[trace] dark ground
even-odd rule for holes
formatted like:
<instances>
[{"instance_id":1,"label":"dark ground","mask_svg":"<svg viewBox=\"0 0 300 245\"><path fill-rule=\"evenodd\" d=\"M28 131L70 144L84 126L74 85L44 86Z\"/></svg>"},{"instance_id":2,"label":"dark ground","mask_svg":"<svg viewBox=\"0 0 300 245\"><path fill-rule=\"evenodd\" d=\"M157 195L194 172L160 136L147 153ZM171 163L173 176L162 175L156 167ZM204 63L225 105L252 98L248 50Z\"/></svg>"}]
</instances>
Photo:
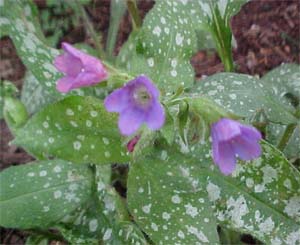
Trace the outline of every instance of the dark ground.
<instances>
[{"instance_id":1,"label":"dark ground","mask_svg":"<svg viewBox=\"0 0 300 245\"><path fill-rule=\"evenodd\" d=\"M234 60L237 65L237 71L243 73L254 75L262 75L282 63L300 63L300 2L297 0L255 0L245 4L237 16L233 17L231 23L233 32L237 42L237 47L234 51ZM26 69L20 60L10 39L5 37L0 40L0 78L14 82L20 90ZM23 164L33 159L21 149L14 146L7 145L13 138L3 119L0 123L1 134L0 163L0 170L13 165ZM95 29L102 33L102 42L105 43L107 35L109 23L110 0L94 0L86 8L88 15L93 23ZM197 78L201 78L202 75L210 75L218 72L223 71L223 66L215 52L200 51L190 60L195 69ZM93 44L91 38L85 34L83 24L80 23L76 26L72 26L65 32L63 38L59 41L67 41L71 43L82 42ZM16 230L0 228L1 235L0 244L24 244L25 240L24 233ZM131 30L131 25L129 17L127 13L120 26L115 53L117 54L120 48L127 38ZM147 0L141 0L138 5L142 17L153 7L153 2ZM46 9L45 0L35 0L40 10ZM251 239L247 239L247 243L251 243ZM56 18L61 18L64 16L56 16Z\"/></svg>"}]
</instances>

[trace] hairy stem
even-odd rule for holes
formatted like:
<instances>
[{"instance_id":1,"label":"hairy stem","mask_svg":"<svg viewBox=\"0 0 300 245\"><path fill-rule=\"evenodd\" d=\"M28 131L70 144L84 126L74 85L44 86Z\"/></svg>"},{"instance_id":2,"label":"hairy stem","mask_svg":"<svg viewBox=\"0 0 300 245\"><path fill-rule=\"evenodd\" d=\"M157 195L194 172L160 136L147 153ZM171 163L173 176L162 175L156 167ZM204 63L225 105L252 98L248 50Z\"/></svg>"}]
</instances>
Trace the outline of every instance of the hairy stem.
<instances>
[{"instance_id":1,"label":"hairy stem","mask_svg":"<svg viewBox=\"0 0 300 245\"><path fill-rule=\"evenodd\" d=\"M288 143L290 139L290 138L293 134L293 133L297 126L297 124L291 124L287 126L277 146L278 149L282 151L284 150Z\"/></svg>"}]
</instances>

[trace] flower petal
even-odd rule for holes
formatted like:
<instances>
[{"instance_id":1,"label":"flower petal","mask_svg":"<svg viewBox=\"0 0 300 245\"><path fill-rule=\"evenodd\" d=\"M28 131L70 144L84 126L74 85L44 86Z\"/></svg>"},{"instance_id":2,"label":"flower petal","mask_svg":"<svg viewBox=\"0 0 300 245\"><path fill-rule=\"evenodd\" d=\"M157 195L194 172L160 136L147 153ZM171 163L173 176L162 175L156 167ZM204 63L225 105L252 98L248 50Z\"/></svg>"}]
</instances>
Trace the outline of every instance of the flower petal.
<instances>
[{"instance_id":1,"label":"flower petal","mask_svg":"<svg viewBox=\"0 0 300 245\"><path fill-rule=\"evenodd\" d=\"M137 130L138 130L144 120L144 115L141 111L132 109L133 108L128 108L120 113L118 124L120 130L123 135L127 135L127 136L132 134Z\"/></svg>"},{"instance_id":2,"label":"flower petal","mask_svg":"<svg viewBox=\"0 0 300 245\"><path fill-rule=\"evenodd\" d=\"M146 112L146 121L145 121L149 128L153 130L156 130L162 127L165 121L165 114L163 106L159 103L160 102L155 101L154 102L152 105L150 110Z\"/></svg>"},{"instance_id":3,"label":"flower petal","mask_svg":"<svg viewBox=\"0 0 300 245\"><path fill-rule=\"evenodd\" d=\"M123 87L114 91L109 95L105 98L104 103L106 110L110 112L120 112L127 108L131 106L130 101L130 94L127 87Z\"/></svg>"},{"instance_id":4,"label":"flower petal","mask_svg":"<svg viewBox=\"0 0 300 245\"><path fill-rule=\"evenodd\" d=\"M99 81L105 80L108 76L107 72L104 66L101 62L101 61L96 58L81 51L75 48L71 45L67 43L63 42L62 45L63 49L71 55L79 59L80 59L81 62L83 67L86 72L93 73L97 74Z\"/></svg>"},{"instance_id":5,"label":"flower petal","mask_svg":"<svg viewBox=\"0 0 300 245\"><path fill-rule=\"evenodd\" d=\"M234 171L236 163L235 155L232 146L227 142L222 142L218 144L217 148L218 150L214 152L213 153L213 158L215 162L219 167L219 168L223 174L228 175L232 173Z\"/></svg>"},{"instance_id":6,"label":"flower petal","mask_svg":"<svg viewBox=\"0 0 300 245\"><path fill-rule=\"evenodd\" d=\"M59 92L64 93L65 93L69 92L72 88L72 84L74 80L74 79L75 78L71 77L66 76L66 77L61 78L57 81L56 88Z\"/></svg>"},{"instance_id":7,"label":"flower petal","mask_svg":"<svg viewBox=\"0 0 300 245\"><path fill-rule=\"evenodd\" d=\"M91 86L96 84L100 82L100 81L96 74L87 72L81 72L74 80L71 88L73 89L82 87Z\"/></svg>"},{"instance_id":8,"label":"flower petal","mask_svg":"<svg viewBox=\"0 0 300 245\"><path fill-rule=\"evenodd\" d=\"M135 80L136 80L136 83L140 83L144 85L147 89L148 93L150 93L154 99L158 99L159 95L160 94L158 89L155 85L155 84L151 82L151 81L148 77L144 75L142 75L138 76Z\"/></svg>"},{"instance_id":9,"label":"flower petal","mask_svg":"<svg viewBox=\"0 0 300 245\"><path fill-rule=\"evenodd\" d=\"M71 76L75 76L79 73L80 73L82 68L83 68L81 61L77 58L68 53L64 53L56 57L54 63L55 67L61 72L66 74L67 75Z\"/></svg>"},{"instance_id":10,"label":"flower petal","mask_svg":"<svg viewBox=\"0 0 300 245\"><path fill-rule=\"evenodd\" d=\"M262 136L260 132L255 128L251 126L241 125L240 128L241 130L241 134L245 136L250 139L257 140L257 141L262 139Z\"/></svg>"},{"instance_id":11,"label":"flower petal","mask_svg":"<svg viewBox=\"0 0 300 245\"><path fill-rule=\"evenodd\" d=\"M242 135L238 137L231 143L233 144L234 152L243 160L251 160L260 156L261 154L261 147L258 141L245 135Z\"/></svg>"},{"instance_id":12,"label":"flower petal","mask_svg":"<svg viewBox=\"0 0 300 245\"><path fill-rule=\"evenodd\" d=\"M226 118L222 118L217 122L212 125L212 129L215 131L215 137L218 138L218 141L226 141L230 140L241 133L240 126L241 125L239 122Z\"/></svg>"}]
</instances>

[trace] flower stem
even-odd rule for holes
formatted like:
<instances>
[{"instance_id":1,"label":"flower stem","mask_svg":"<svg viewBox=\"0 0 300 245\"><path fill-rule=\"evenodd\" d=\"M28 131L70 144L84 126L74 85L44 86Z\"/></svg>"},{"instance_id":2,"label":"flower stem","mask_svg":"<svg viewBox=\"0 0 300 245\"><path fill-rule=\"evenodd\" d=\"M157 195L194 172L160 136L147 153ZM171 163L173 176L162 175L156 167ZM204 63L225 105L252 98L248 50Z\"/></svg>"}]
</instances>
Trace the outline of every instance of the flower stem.
<instances>
[{"instance_id":1,"label":"flower stem","mask_svg":"<svg viewBox=\"0 0 300 245\"><path fill-rule=\"evenodd\" d=\"M128 10L131 16L132 21L133 25L133 29L136 30L140 28L142 24L142 21L140 15L139 16L137 5L135 0L128 0L126 1Z\"/></svg>"},{"instance_id":2,"label":"flower stem","mask_svg":"<svg viewBox=\"0 0 300 245\"><path fill-rule=\"evenodd\" d=\"M284 150L287 145L297 126L297 124L289 124L286 128L283 135L282 136L277 146L278 149L282 151Z\"/></svg>"}]
</instances>

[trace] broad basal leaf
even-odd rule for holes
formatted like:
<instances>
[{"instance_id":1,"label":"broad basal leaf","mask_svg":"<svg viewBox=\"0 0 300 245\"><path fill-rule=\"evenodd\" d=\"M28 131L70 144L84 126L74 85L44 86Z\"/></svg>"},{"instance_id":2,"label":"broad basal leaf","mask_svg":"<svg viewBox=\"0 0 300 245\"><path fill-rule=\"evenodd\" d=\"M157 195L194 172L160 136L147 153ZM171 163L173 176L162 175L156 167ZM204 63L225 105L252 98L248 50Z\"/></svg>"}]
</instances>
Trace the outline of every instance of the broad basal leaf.
<instances>
[{"instance_id":1,"label":"broad basal leaf","mask_svg":"<svg viewBox=\"0 0 300 245\"><path fill-rule=\"evenodd\" d=\"M50 161L43 161L9 168L0 173L0 181L1 185L0 192L0 225L6 227L25 228L44 227L48 227L84 203L89 197L91 193L92 174L87 165L77 165L60 160L52 160Z\"/></svg>"},{"instance_id":2,"label":"broad basal leaf","mask_svg":"<svg viewBox=\"0 0 300 245\"><path fill-rule=\"evenodd\" d=\"M231 73L220 73L201 80L196 86L198 94L199 93L210 96L215 102L237 115L244 117L249 117L257 110L263 109L271 122L286 124L294 123L298 120L293 115L295 109L284 104L277 98L272 95L268 86L251 76L247 75Z\"/></svg>"},{"instance_id":3,"label":"broad basal leaf","mask_svg":"<svg viewBox=\"0 0 300 245\"><path fill-rule=\"evenodd\" d=\"M211 160L209 147L203 145L191 153L194 157L194 163L191 163L190 172L197 166L206 166L207 170L201 170L202 174L206 175L206 187L210 199L214 204L215 213L219 223L228 227L242 232L251 234L267 244L298 244L300 236L300 174L285 158L280 152L266 142L262 142L263 152L261 157L251 162L245 163L239 163L236 170L232 176L227 177L223 176L215 166Z\"/></svg>"},{"instance_id":4,"label":"broad basal leaf","mask_svg":"<svg viewBox=\"0 0 300 245\"><path fill-rule=\"evenodd\" d=\"M131 164L130 169L128 183L128 202L129 208L134 219L155 244L213 244L218 243L218 238L215 219L212 212L211 205L208 200L205 188L203 188L203 180L194 179L189 175L197 169L190 169L189 162L183 155L163 150L156 152L152 155L138 160L138 162ZM200 171L196 173L200 174Z\"/></svg>"},{"instance_id":5,"label":"broad basal leaf","mask_svg":"<svg viewBox=\"0 0 300 245\"><path fill-rule=\"evenodd\" d=\"M97 163L101 164L117 162L123 163L129 160L125 153L125 149L121 143L121 137L117 126L116 115L112 113L108 113L103 106L103 101L90 97L71 96L54 104L48 106L44 109L33 116L23 128L18 131L14 143L25 148L29 152L37 156L44 157L54 156L65 160L69 160L78 163Z\"/></svg>"}]
</instances>

